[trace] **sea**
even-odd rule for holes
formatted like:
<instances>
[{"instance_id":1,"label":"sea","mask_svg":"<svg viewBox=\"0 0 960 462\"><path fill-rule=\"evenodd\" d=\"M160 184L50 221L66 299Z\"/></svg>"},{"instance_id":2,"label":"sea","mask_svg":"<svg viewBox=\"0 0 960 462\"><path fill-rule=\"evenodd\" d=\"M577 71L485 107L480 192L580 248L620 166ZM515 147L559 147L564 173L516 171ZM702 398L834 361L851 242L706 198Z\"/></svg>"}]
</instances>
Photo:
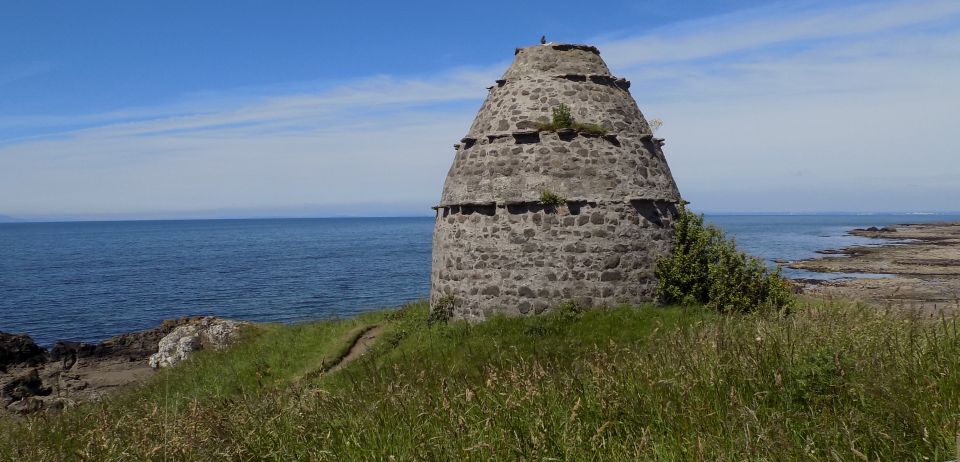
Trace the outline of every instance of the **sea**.
<instances>
[{"instance_id":1,"label":"sea","mask_svg":"<svg viewBox=\"0 0 960 462\"><path fill-rule=\"evenodd\" d=\"M165 319L197 315L210 315L261 322L292 322L343 317L427 298L429 289L432 217L408 218L348 218L20 223L0 223L0 331L30 334L39 344L48 346L57 340L96 342L121 333L154 327ZM941 221L960 221L960 215L707 215L705 219L735 238L740 248L773 264L818 256L815 251L857 245L875 245L883 242L847 235L852 228ZM784 268L784 274L792 278L885 277L881 275L824 274Z\"/></svg>"}]
</instances>

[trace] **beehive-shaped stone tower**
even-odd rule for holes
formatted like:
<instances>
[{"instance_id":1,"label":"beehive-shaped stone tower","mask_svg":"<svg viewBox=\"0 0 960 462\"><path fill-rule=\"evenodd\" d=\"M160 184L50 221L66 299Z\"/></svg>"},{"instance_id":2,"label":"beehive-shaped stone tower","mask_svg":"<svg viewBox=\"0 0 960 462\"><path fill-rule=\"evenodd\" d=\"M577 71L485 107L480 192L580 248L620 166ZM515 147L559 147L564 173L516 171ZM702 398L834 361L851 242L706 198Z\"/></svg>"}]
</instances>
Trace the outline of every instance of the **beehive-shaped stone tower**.
<instances>
[{"instance_id":1,"label":"beehive-shaped stone tower","mask_svg":"<svg viewBox=\"0 0 960 462\"><path fill-rule=\"evenodd\" d=\"M436 212L432 255L431 308L452 310L454 318L478 320L497 312L510 315L539 313L570 299L582 306L610 305L651 300L656 282L653 274L657 256L672 251L673 225L680 196L661 149L663 141L655 138L629 91L630 83L611 75L598 50L591 46L549 43L516 50L514 62L490 90L468 133L458 144ZM561 104L568 107L576 123L601 125L606 132L580 127L558 129L543 126ZM553 204L541 202L545 190L563 200Z\"/></svg>"}]
</instances>

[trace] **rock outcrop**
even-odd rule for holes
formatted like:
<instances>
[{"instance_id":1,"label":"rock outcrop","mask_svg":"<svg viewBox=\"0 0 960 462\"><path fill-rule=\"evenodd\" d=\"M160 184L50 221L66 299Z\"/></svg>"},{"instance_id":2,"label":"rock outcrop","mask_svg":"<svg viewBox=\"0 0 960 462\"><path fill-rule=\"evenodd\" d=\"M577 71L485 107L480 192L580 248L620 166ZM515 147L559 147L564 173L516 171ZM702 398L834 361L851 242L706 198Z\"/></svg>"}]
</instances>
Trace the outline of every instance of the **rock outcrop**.
<instances>
[{"instance_id":1,"label":"rock outcrop","mask_svg":"<svg viewBox=\"0 0 960 462\"><path fill-rule=\"evenodd\" d=\"M197 318L175 329L160 340L158 346L158 352L149 357L149 365L154 369L172 366L188 358L193 352L204 349L221 350L234 342L239 336L241 328L249 323L211 317Z\"/></svg>"},{"instance_id":2,"label":"rock outcrop","mask_svg":"<svg viewBox=\"0 0 960 462\"><path fill-rule=\"evenodd\" d=\"M35 343L32 338L26 335L19 335L0 332L0 372L5 372L10 366L23 365L35 366L46 362L46 351Z\"/></svg>"},{"instance_id":3,"label":"rock outcrop","mask_svg":"<svg viewBox=\"0 0 960 462\"><path fill-rule=\"evenodd\" d=\"M147 330L122 334L94 344L83 342L57 341L50 352L50 360L61 362L65 370L69 370L78 360L117 359L125 359L132 362L146 361L152 355L158 352L158 346L161 339L179 327L201 319L203 317L185 317L164 321L157 327Z\"/></svg>"},{"instance_id":4,"label":"rock outcrop","mask_svg":"<svg viewBox=\"0 0 960 462\"><path fill-rule=\"evenodd\" d=\"M58 410L78 402L95 401L112 392L149 378L153 373L153 368L173 364L189 356L190 352L201 349L221 349L237 338L239 328L247 323L208 317L187 317L165 321L157 328L119 335L98 343L59 341L48 352L33 342L28 336L0 333L0 411L23 414L46 410Z\"/></svg>"},{"instance_id":5,"label":"rock outcrop","mask_svg":"<svg viewBox=\"0 0 960 462\"><path fill-rule=\"evenodd\" d=\"M0 389L0 399L5 407L13 403L30 397L39 396L47 396L51 394L52 388L44 385L40 377L38 369L33 368L17 376L12 380L4 384Z\"/></svg>"}]
</instances>

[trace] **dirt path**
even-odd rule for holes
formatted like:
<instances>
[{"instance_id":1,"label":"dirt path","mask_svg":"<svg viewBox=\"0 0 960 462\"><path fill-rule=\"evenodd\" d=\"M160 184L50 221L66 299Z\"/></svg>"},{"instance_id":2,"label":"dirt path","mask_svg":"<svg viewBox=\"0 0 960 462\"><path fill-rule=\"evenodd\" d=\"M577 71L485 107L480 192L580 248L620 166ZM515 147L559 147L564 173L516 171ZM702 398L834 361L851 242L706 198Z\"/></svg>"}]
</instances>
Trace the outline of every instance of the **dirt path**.
<instances>
[{"instance_id":1,"label":"dirt path","mask_svg":"<svg viewBox=\"0 0 960 462\"><path fill-rule=\"evenodd\" d=\"M375 343L378 337L382 334L383 330L382 326L373 326L360 335L351 346L347 354L341 358L338 362L331 366L327 371L329 373L335 372L363 356Z\"/></svg>"}]
</instances>

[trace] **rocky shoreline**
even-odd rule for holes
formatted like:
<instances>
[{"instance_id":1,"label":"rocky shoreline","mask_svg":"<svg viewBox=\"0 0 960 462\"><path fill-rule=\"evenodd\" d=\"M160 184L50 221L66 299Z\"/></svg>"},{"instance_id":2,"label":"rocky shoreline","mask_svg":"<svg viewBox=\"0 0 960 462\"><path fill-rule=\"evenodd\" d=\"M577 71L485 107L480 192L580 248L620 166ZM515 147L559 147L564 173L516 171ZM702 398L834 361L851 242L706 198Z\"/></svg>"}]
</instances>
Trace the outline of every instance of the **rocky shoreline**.
<instances>
[{"instance_id":1,"label":"rocky shoreline","mask_svg":"<svg viewBox=\"0 0 960 462\"><path fill-rule=\"evenodd\" d=\"M880 245L858 246L820 251L825 257L794 262L788 265L792 268L826 272L881 274L884 278L858 278L829 281L809 281L803 292L818 296L859 299L876 304L933 310L960 310L960 223L901 224L893 227L855 229L848 233L852 235L885 240Z\"/></svg>"},{"instance_id":2,"label":"rocky shoreline","mask_svg":"<svg viewBox=\"0 0 960 462\"><path fill-rule=\"evenodd\" d=\"M26 414L46 410L55 411L81 402L96 401L108 394L145 380L154 374L156 369L172 365L186 358L194 351L205 349L220 349L235 340L246 323L211 317L187 317L165 321L157 328L115 336L97 344L59 341L48 350L37 345L29 336L0 332L0 413Z\"/></svg>"}]
</instances>

